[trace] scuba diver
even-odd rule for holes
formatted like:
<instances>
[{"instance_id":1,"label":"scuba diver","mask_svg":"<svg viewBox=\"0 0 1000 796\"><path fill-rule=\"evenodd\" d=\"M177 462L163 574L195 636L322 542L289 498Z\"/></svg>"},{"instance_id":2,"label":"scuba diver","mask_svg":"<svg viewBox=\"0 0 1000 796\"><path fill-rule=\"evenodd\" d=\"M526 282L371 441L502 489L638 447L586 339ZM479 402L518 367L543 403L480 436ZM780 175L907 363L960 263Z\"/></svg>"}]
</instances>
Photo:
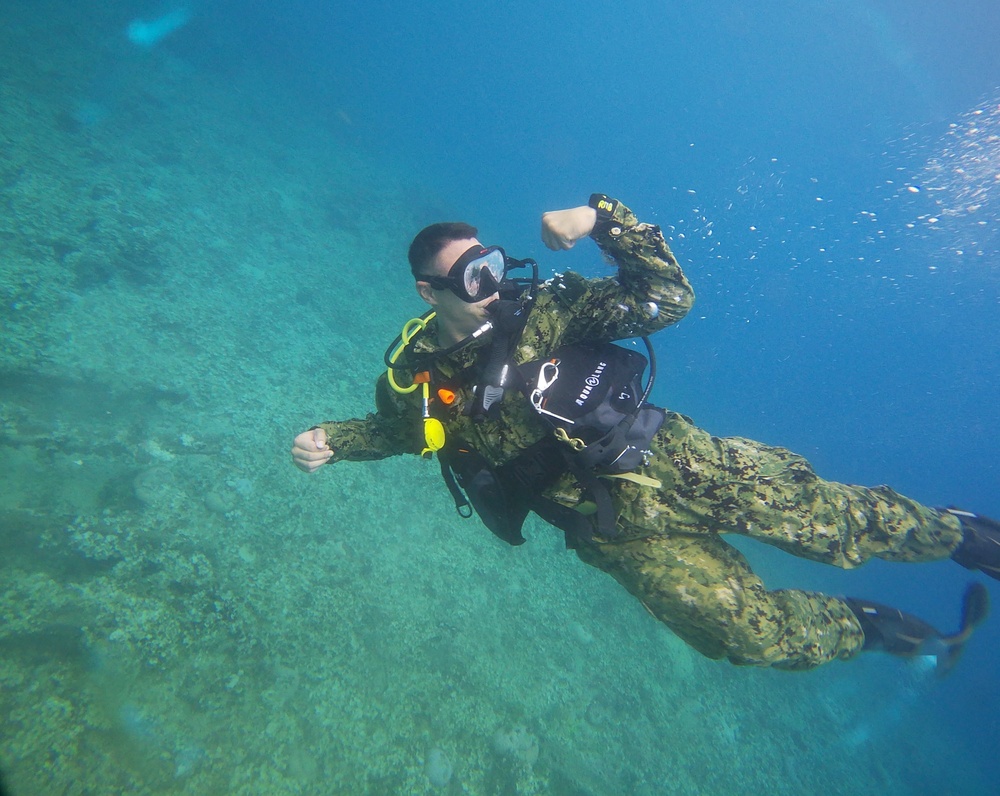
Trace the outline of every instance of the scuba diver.
<instances>
[{"instance_id":1,"label":"scuba diver","mask_svg":"<svg viewBox=\"0 0 1000 796\"><path fill-rule=\"evenodd\" d=\"M790 589L769 591L724 534L742 534L805 558L850 569L874 557L890 561L951 560L1000 580L1000 523L964 510L928 508L883 486L868 488L820 480L806 460L788 451L742 438L717 438L696 427L688 417L648 404L656 364L647 336L683 318L693 304L694 293L658 226L642 223L622 202L595 193L586 205L543 214L542 239L551 250L566 250L588 235L617 269L616 277L589 280L570 271L539 284L535 261L513 259L501 247L481 245L476 228L461 222L434 224L419 232L408 249L417 291L432 311L408 323L386 353L386 372L376 381L376 412L363 419L322 422L294 438L293 463L310 474L329 462L373 460L406 453L438 458L445 483L462 517L475 513L492 532L511 545L523 544L522 524L531 511L561 530L580 559L611 574L657 618L702 654L740 664L801 670L875 649L902 656L933 655L941 673L950 670L971 632L989 613L988 591L976 582L965 593L959 632L947 636L916 617L872 601ZM648 357L612 342L635 337L645 338Z\"/></svg>"}]
</instances>

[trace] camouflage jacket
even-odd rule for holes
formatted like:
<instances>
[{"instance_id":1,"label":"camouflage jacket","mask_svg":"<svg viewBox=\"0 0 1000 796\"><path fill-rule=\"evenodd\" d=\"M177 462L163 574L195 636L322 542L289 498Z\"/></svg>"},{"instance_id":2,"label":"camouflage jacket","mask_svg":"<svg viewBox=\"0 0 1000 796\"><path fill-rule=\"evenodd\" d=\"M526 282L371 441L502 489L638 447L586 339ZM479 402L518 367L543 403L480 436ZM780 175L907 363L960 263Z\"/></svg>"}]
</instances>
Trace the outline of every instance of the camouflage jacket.
<instances>
[{"instance_id":1,"label":"camouflage jacket","mask_svg":"<svg viewBox=\"0 0 1000 796\"><path fill-rule=\"evenodd\" d=\"M600 343L651 334L683 318L693 303L694 293L658 226L640 223L629 209L620 204L611 223L598 224L591 236L609 260L618 266L618 277L587 279L571 271L542 284L513 357L514 364L538 360L561 346L577 343ZM549 432L523 394L508 389L496 415L475 421L462 411L473 399L471 385L463 385L458 376L473 365L489 344L485 338L435 362L436 378L455 379L456 401L446 407L432 396L431 413L443 422L448 438L464 440L496 466L505 463ZM419 454L424 447L420 389L404 395L392 390L384 373L376 384L376 412L363 419L321 422L335 455L329 461L379 459L406 453ZM439 350L436 325L433 319L412 343L414 352L429 353ZM579 502L579 491L570 479L565 478L546 494L571 506ZM410 383L397 372L397 379L404 384Z\"/></svg>"}]
</instances>

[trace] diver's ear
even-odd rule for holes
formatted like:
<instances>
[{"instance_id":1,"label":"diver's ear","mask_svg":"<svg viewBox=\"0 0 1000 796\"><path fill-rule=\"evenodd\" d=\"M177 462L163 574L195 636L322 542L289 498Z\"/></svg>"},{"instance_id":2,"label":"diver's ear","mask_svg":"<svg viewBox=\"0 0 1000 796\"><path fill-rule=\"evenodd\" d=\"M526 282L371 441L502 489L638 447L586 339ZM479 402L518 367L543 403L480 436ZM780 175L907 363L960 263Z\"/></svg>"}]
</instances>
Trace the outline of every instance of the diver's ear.
<instances>
[{"instance_id":1,"label":"diver's ear","mask_svg":"<svg viewBox=\"0 0 1000 796\"><path fill-rule=\"evenodd\" d=\"M432 306L436 306L438 302L434 294L433 289L429 283L425 281L416 281L416 289L418 293L425 302Z\"/></svg>"}]
</instances>

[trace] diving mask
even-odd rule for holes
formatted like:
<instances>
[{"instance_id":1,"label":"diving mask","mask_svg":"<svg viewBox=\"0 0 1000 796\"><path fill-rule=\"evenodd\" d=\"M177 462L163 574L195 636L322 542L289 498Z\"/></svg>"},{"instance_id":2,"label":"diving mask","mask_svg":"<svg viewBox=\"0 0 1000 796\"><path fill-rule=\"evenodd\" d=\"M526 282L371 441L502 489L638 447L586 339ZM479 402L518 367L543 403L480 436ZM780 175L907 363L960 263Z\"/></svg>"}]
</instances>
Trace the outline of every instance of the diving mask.
<instances>
[{"instance_id":1,"label":"diving mask","mask_svg":"<svg viewBox=\"0 0 1000 796\"><path fill-rule=\"evenodd\" d=\"M507 269L507 258L503 249L496 246L486 247L476 244L464 252L453 265L446 277L423 274L418 278L428 283L435 289L448 289L465 303L476 303L492 295L498 291Z\"/></svg>"}]
</instances>

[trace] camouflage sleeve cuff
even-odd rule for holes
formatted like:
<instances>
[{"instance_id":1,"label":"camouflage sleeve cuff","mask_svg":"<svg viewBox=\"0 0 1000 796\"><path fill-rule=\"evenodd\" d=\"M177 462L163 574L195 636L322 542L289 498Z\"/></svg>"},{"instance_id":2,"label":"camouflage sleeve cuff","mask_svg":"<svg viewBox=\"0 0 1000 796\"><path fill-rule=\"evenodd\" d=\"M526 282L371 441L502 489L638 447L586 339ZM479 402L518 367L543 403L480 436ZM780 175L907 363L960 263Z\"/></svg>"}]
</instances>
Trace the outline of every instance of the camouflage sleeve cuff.
<instances>
[{"instance_id":1,"label":"camouflage sleeve cuff","mask_svg":"<svg viewBox=\"0 0 1000 796\"><path fill-rule=\"evenodd\" d=\"M308 429L311 430L321 429L326 433L327 443L333 454L328 463L334 462L344 458L342 451L342 446L338 444L339 423L335 421L324 421Z\"/></svg>"}]
</instances>

